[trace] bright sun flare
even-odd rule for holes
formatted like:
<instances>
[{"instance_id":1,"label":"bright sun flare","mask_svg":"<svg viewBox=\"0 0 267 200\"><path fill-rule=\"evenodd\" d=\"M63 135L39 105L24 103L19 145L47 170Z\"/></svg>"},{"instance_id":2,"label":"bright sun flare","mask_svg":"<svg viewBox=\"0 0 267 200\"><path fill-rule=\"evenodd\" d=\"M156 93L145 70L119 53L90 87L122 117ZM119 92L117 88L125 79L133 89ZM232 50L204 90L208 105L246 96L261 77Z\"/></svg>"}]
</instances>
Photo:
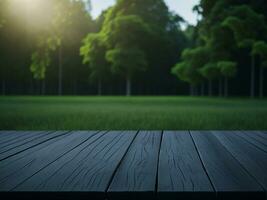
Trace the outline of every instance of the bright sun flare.
<instances>
[{"instance_id":1,"label":"bright sun flare","mask_svg":"<svg viewBox=\"0 0 267 200\"><path fill-rule=\"evenodd\" d=\"M23 24L23 21L27 23L27 25L31 28L40 28L46 24L49 19L51 10L49 7L48 1L44 0L9 0L9 12L11 13L15 20L21 21Z\"/></svg>"}]
</instances>

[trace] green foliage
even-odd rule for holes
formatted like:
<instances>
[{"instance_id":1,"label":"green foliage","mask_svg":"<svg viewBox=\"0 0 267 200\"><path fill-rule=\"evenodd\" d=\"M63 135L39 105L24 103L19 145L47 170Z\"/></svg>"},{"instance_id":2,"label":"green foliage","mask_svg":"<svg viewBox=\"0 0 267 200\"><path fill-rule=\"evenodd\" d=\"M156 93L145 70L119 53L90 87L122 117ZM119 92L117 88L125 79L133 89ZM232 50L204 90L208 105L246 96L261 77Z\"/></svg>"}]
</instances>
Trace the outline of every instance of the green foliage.
<instances>
[{"instance_id":1,"label":"green foliage","mask_svg":"<svg viewBox=\"0 0 267 200\"><path fill-rule=\"evenodd\" d=\"M40 37L38 40L37 49L38 50L34 52L31 57L31 63L30 70L33 74L33 77L38 80L42 80L45 79L47 67L51 64L51 50L53 50L53 46L50 46L53 44L50 40L45 38L46 37Z\"/></svg>"},{"instance_id":2,"label":"green foliage","mask_svg":"<svg viewBox=\"0 0 267 200\"><path fill-rule=\"evenodd\" d=\"M218 65L217 63L219 70L220 70L222 75L226 77L234 77L237 72L237 63L229 61L220 61L219 63L218 61Z\"/></svg>"},{"instance_id":3,"label":"green foliage","mask_svg":"<svg viewBox=\"0 0 267 200\"><path fill-rule=\"evenodd\" d=\"M252 54L254 56L259 55L261 59L261 67L267 68L267 43L263 41L258 41L253 44L251 55Z\"/></svg>"},{"instance_id":4,"label":"green foliage","mask_svg":"<svg viewBox=\"0 0 267 200\"><path fill-rule=\"evenodd\" d=\"M206 46L201 46L191 49L185 49L183 53L182 54L182 59L187 61L188 62L195 68L199 68L203 66L209 59L209 48Z\"/></svg>"},{"instance_id":5,"label":"green foliage","mask_svg":"<svg viewBox=\"0 0 267 200\"><path fill-rule=\"evenodd\" d=\"M266 59L267 59L267 43L263 41L258 41L254 43L253 46L252 51L252 55L260 55L261 58Z\"/></svg>"},{"instance_id":6,"label":"green foliage","mask_svg":"<svg viewBox=\"0 0 267 200\"><path fill-rule=\"evenodd\" d=\"M172 68L172 70L171 71L173 75L175 75L181 80L189 83L193 85L195 85L202 81L202 77L199 73L198 71L191 67L188 63L184 62L182 62L177 64Z\"/></svg>"},{"instance_id":7,"label":"green foliage","mask_svg":"<svg viewBox=\"0 0 267 200\"><path fill-rule=\"evenodd\" d=\"M33 73L35 78L40 79L44 79L45 77L46 68L51 64L51 59L52 52L56 51L60 47L62 47L64 42L64 47L69 46L74 49L77 43L77 38L81 40L84 36L85 32L89 29L84 27L88 27L92 21L91 17L86 10L86 4L84 4L89 2L79 0L75 1L67 0L58 0L56 1L51 1L52 5L52 11L49 26L45 28L41 36L36 39L37 47L34 52L32 56L32 64L30 69ZM84 31L81 29L85 29Z\"/></svg>"},{"instance_id":8,"label":"green foliage","mask_svg":"<svg viewBox=\"0 0 267 200\"><path fill-rule=\"evenodd\" d=\"M45 75L47 67L49 66L51 62L49 53L46 51L44 52L37 52L33 53L31 58L32 62L31 66L30 67L31 72L34 74L34 78L38 80L42 80L45 79Z\"/></svg>"},{"instance_id":9,"label":"green foliage","mask_svg":"<svg viewBox=\"0 0 267 200\"><path fill-rule=\"evenodd\" d=\"M221 0L216 1L206 0L201 0L199 5L195 6L194 9L198 14L202 15L202 19L198 24L196 28L198 35L193 46L196 46L192 49L201 49L204 45L206 49L206 53L199 51L184 50L181 63L177 64L172 71L180 79L188 82L192 84L197 76L197 72L203 77L209 80L220 78L221 76L230 77L234 77L237 72L237 64L240 60L239 56L244 56L244 52L250 53L253 55L259 55L261 58L261 65L265 67L267 58L267 51L266 38L267 30L266 13L263 8L267 5L262 1L253 1ZM236 60L236 62L232 62L228 60ZM244 48L241 53L240 48Z\"/></svg>"},{"instance_id":10,"label":"green foliage","mask_svg":"<svg viewBox=\"0 0 267 200\"><path fill-rule=\"evenodd\" d=\"M109 71L108 66L108 64L105 58L106 50L107 50L106 46L103 41L100 34L95 33L93 34L88 34L88 35L83 41L83 45L80 49L80 54L83 58L83 64L88 64L90 73L90 79L94 81L98 81L97 80L106 78Z\"/></svg>"},{"instance_id":11,"label":"green foliage","mask_svg":"<svg viewBox=\"0 0 267 200\"><path fill-rule=\"evenodd\" d=\"M147 76L151 76L151 79L155 79L150 74L164 70L164 68L172 66L177 58L176 57L185 46L186 39L180 28L180 23L183 21L182 18L169 12L167 7L163 0L148 0L144 1L138 0L119 0L115 5L106 11L105 18L100 34L103 36L104 40L108 45L109 54L110 54L117 58L121 57L117 55L122 55L121 49L125 49L127 55L135 55L131 60L128 56L128 62L136 63L136 57L141 59L138 63L146 63L147 72ZM137 65L137 71L143 70L144 66L138 67ZM134 74L133 67L129 73ZM113 70L111 71L120 72L121 74L121 70Z\"/></svg>"},{"instance_id":12,"label":"green foliage","mask_svg":"<svg viewBox=\"0 0 267 200\"><path fill-rule=\"evenodd\" d=\"M228 17L222 22L222 26L223 25L230 28L234 33L237 42L240 47L250 47L252 46L254 41L263 37L263 36L266 32L267 28L265 21L264 16L256 12L250 7L246 5L242 5L234 7L233 8L229 10Z\"/></svg>"},{"instance_id":13,"label":"green foliage","mask_svg":"<svg viewBox=\"0 0 267 200\"><path fill-rule=\"evenodd\" d=\"M106 59L111 63L111 71L116 74L121 74L127 77L132 77L136 71L143 71L147 68L147 63L144 52L138 48L127 48L119 47L108 51L106 55Z\"/></svg>"},{"instance_id":14,"label":"green foliage","mask_svg":"<svg viewBox=\"0 0 267 200\"><path fill-rule=\"evenodd\" d=\"M211 27L209 40L206 41L207 45L210 49L210 53L209 54L212 62L216 62L219 60L231 59L231 54L233 54L236 49L236 44L234 36L231 30L219 24Z\"/></svg>"},{"instance_id":15,"label":"green foliage","mask_svg":"<svg viewBox=\"0 0 267 200\"><path fill-rule=\"evenodd\" d=\"M142 46L142 41L145 42L151 32L150 31L149 27L139 16L135 15L128 15L124 16L121 16L117 17L112 21L110 27L113 29L109 29L105 36L106 36L106 40L108 44L112 47L117 45L118 44L125 46L132 47L130 46L135 45Z\"/></svg>"},{"instance_id":16,"label":"green foliage","mask_svg":"<svg viewBox=\"0 0 267 200\"><path fill-rule=\"evenodd\" d=\"M220 71L217 66L217 63L209 63L205 64L201 69L199 69L200 74L204 77L209 80L212 80L218 77L219 77L220 73Z\"/></svg>"},{"instance_id":17,"label":"green foliage","mask_svg":"<svg viewBox=\"0 0 267 200\"><path fill-rule=\"evenodd\" d=\"M169 20L169 15L168 8L165 3L164 0L148 0L144 1L140 0L118 0L117 3L114 8L114 14L119 15L136 15L142 18L144 21L152 26L155 26L154 29L162 29L166 27L170 19Z\"/></svg>"},{"instance_id":18,"label":"green foliage","mask_svg":"<svg viewBox=\"0 0 267 200\"><path fill-rule=\"evenodd\" d=\"M182 80L194 85L200 83L203 79L202 75L199 73L199 69L204 66L209 59L209 51L208 47L201 46L196 48L184 50L182 54L182 63L178 63L172 70L172 73Z\"/></svg>"},{"instance_id":19,"label":"green foliage","mask_svg":"<svg viewBox=\"0 0 267 200\"><path fill-rule=\"evenodd\" d=\"M146 58L146 54L144 50L144 45L149 37L151 33L149 27L139 16L135 15L119 15L108 22L106 21L103 28L102 32L99 34L103 35L104 40L109 48L108 49L106 55L106 59L111 65L111 69L112 73L122 75L127 78L131 77L132 78L137 71L145 71L148 65ZM109 17L114 10L110 10L107 17Z\"/></svg>"}]
</instances>

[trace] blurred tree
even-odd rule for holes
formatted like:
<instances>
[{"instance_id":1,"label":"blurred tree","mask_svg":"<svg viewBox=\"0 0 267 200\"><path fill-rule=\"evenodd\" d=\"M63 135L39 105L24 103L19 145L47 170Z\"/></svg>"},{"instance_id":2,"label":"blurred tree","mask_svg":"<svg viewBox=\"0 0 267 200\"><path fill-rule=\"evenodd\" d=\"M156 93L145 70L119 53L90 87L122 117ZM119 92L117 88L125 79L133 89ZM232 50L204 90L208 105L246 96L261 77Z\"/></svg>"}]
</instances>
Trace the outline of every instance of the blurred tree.
<instances>
[{"instance_id":1,"label":"blurred tree","mask_svg":"<svg viewBox=\"0 0 267 200\"><path fill-rule=\"evenodd\" d=\"M208 83L209 87L208 92L209 96L212 96L212 87L213 89L212 82L213 80L219 77L220 73L220 72L217 66L217 63L211 63L211 62L206 64L201 68L199 70L200 74L207 79L208 79L209 85Z\"/></svg>"},{"instance_id":2,"label":"blurred tree","mask_svg":"<svg viewBox=\"0 0 267 200\"><path fill-rule=\"evenodd\" d=\"M259 97L262 98L263 98L263 94L264 88L263 89L264 83L264 68L266 68L267 66L267 43L263 41L258 41L254 43L252 51L252 56L260 56L261 62L261 64L259 72Z\"/></svg>"},{"instance_id":3,"label":"blurred tree","mask_svg":"<svg viewBox=\"0 0 267 200\"><path fill-rule=\"evenodd\" d=\"M205 0L201 0L199 5L194 6L194 11L201 15L202 17L195 29L198 34L192 45L193 49L198 47L207 46L209 50L209 57L199 71L201 75L207 78L210 75L216 74L215 79L219 79L219 94L222 94L222 76L227 77L236 75L237 67L237 62L229 63L227 60L236 60L239 64L244 62L244 53L251 54L252 56L251 75L251 82L250 91L252 98L255 94L255 55L252 54L252 49L256 42L260 40L265 41L267 40L266 34L267 32L266 11L267 4L263 1L257 1L221 0L215 1ZM185 64L178 65L177 65L176 69L180 69L180 72L186 72ZM262 72L263 68L260 69L260 85L263 85L262 82L263 77ZM219 70L215 63L220 63L222 67ZM248 72L241 72L242 75L248 75ZM228 84L228 80L226 79L224 84ZM228 63L224 63L226 60ZM194 77L193 74L190 75Z\"/></svg>"},{"instance_id":4,"label":"blurred tree","mask_svg":"<svg viewBox=\"0 0 267 200\"><path fill-rule=\"evenodd\" d=\"M180 23L182 22L182 18L169 12L168 8L163 0L149 0L145 1L139 0L120 0L105 14L105 18L101 32L110 43L109 37L109 33L112 33L114 24L112 21L116 21L117 18L125 16L138 16L146 25L149 29L151 34L147 37L144 35L139 34L135 36L137 45L140 50L144 51L148 65L147 70L134 77L135 81L139 86L139 90L143 90L147 85L150 90L150 94L159 92L160 87L168 91L170 87L174 87L173 80L169 74L170 69L177 61L177 56L180 57L182 49L186 46L187 41L185 36L180 27ZM128 37L121 34L121 39L127 40ZM160 75L161 79L158 78Z\"/></svg>"},{"instance_id":5,"label":"blurred tree","mask_svg":"<svg viewBox=\"0 0 267 200\"><path fill-rule=\"evenodd\" d=\"M230 61L219 61L217 65L219 70L220 70L221 74L225 77L224 82L224 96L227 97L228 95L228 79L235 76L237 71L237 63Z\"/></svg>"},{"instance_id":6,"label":"blurred tree","mask_svg":"<svg viewBox=\"0 0 267 200\"><path fill-rule=\"evenodd\" d=\"M42 81L42 93L44 96L45 92L45 81L47 66L48 68L51 63L51 58L49 45L45 44L48 42L42 38L43 39L39 39L39 43L37 45L37 51L34 52L31 57L31 64L30 69L33 74L34 78L38 80Z\"/></svg>"},{"instance_id":7,"label":"blurred tree","mask_svg":"<svg viewBox=\"0 0 267 200\"><path fill-rule=\"evenodd\" d=\"M98 95L102 95L102 83L104 79L107 79L109 73L108 64L105 57L107 49L106 46L103 41L100 34L94 33L95 34L90 34L85 38L83 42L83 46L81 47L80 52L81 56L83 56L83 64L88 64L90 73L90 80L93 81L97 81L98 85Z\"/></svg>"},{"instance_id":8,"label":"blurred tree","mask_svg":"<svg viewBox=\"0 0 267 200\"><path fill-rule=\"evenodd\" d=\"M47 42L45 43L50 50L53 51L57 50L58 54L58 95L62 95L63 85L63 65L65 64L64 59L63 52L63 48L68 48L66 47L74 48L75 44L79 44L86 33L90 32L90 25L92 24L92 20L87 10L87 5L91 1L84 1L80 0L76 1L67 0L60 0L54 1L52 0L52 14L50 27L47 27L45 31L47 32ZM43 73L36 71L38 69L42 69L42 67L35 67L35 72L36 73ZM45 58L45 59L42 63L47 63L45 57L38 57L38 59ZM45 47L41 47L42 50ZM77 47L77 53L79 48ZM44 38L40 40L45 40ZM37 50L37 52L41 50ZM33 64L36 65L37 63Z\"/></svg>"},{"instance_id":9,"label":"blurred tree","mask_svg":"<svg viewBox=\"0 0 267 200\"><path fill-rule=\"evenodd\" d=\"M172 73L182 80L187 82L191 85L190 90L191 95L192 95L196 92L194 92L194 87L201 83L203 81L203 77L200 72L199 69L203 67L209 60L209 49L206 47L202 46L196 48L184 50L182 56L182 63L178 63L172 70Z\"/></svg>"},{"instance_id":10,"label":"blurred tree","mask_svg":"<svg viewBox=\"0 0 267 200\"><path fill-rule=\"evenodd\" d=\"M136 47L129 47L131 48L117 46L116 48L108 51L106 55L107 60L112 64L111 71L114 73L123 75L126 79L126 96L131 96L132 82L132 77L134 76L135 72L140 70L143 71L146 69L147 65L147 61L145 57L145 55L143 51Z\"/></svg>"},{"instance_id":11,"label":"blurred tree","mask_svg":"<svg viewBox=\"0 0 267 200\"><path fill-rule=\"evenodd\" d=\"M264 16L256 12L250 7L246 5L242 5L240 6L236 6L229 10L229 16L223 21L223 25L228 27L234 32L235 38L239 47L242 48L249 48L251 52L253 47L253 46L256 41L262 39L266 37L267 29L267 25L265 21ZM250 95L253 99L255 96L255 56L251 53L252 58L251 59L251 76Z\"/></svg>"},{"instance_id":12,"label":"blurred tree","mask_svg":"<svg viewBox=\"0 0 267 200\"><path fill-rule=\"evenodd\" d=\"M146 40L151 33L148 25L139 17L135 15L127 15L123 16L118 16L108 24L108 28L104 29L105 33L104 37L107 44L109 48L106 55L107 60L112 64L111 71L116 74L122 74L126 80L126 95L131 95L131 91L132 79L136 71L144 70L145 72L147 65L146 54L142 47ZM140 43L141 37L144 43Z\"/></svg>"}]
</instances>

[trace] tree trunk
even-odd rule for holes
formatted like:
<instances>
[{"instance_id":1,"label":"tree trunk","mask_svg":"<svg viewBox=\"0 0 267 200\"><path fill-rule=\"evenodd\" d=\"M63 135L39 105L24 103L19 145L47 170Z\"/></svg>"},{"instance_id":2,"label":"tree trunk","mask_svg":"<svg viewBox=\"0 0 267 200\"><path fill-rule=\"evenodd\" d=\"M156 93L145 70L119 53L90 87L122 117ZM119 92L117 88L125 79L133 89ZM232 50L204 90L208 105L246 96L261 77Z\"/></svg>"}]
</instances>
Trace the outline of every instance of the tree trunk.
<instances>
[{"instance_id":1,"label":"tree trunk","mask_svg":"<svg viewBox=\"0 0 267 200\"><path fill-rule=\"evenodd\" d=\"M5 96L6 92L6 83L4 79L2 81L2 95Z\"/></svg>"},{"instance_id":2,"label":"tree trunk","mask_svg":"<svg viewBox=\"0 0 267 200\"><path fill-rule=\"evenodd\" d=\"M224 96L227 97L228 97L228 79L229 78L225 77L224 84Z\"/></svg>"},{"instance_id":3,"label":"tree trunk","mask_svg":"<svg viewBox=\"0 0 267 200\"><path fill-rule=\"evenodd\" d=\"M45 79L43 80L42 81L42 95L45 95L46 93L46 83Z\"/></svg>"},{"instance_id":4,"label":"tree trunk","mask_svg":"<svg viewBox=\"0 0 267 200\"><path fill-rule=\"evenodd\" d=\"M199 86L195 86L195 96L199 96Z\"/></svg>"},{"instance_id":5,"label":"tree trunk","mask_svg":"<svg viewBox=\"0 0 267 200\"><path fill-rule=\"evenodd\" d=\"M190 86L190 96L194 96L194 87L191 83Z\"/></svg>"},{"instance_id":6,"label":"tree trunk","mask_svg":"<svg viewBox=\"0 0 267 200\"><path fill-rule=\"evenodd\" d=\"M73 82L73 95L77 95L77 81L75 79Z\"/></svg>"},{"instance_id":7,"label":"tree trunk","mask_svg":"<svg viewBox=\"0 0 267 200\"><path fill-rule=\"evenodd\" d=\"M219 81L219 97L222 97L223 95L222 81L222 79L220 76Z\"/></svg>"},{"instance_id":8,"label":"tree trunk","mask_svg":"<svg viewBox=\"0 0 267 200\"><path fill-rule=\"evenodd\" d=\"M264 83L264 69L261 65L260 67L260 71L259 78L260 83L259 84L259 94L260 98L263 98L264 94L264 89L263 91Z\"/></svg>"},{"instance_id":9,"label":"tree trunk","mask_svg":"<svg viewBox=\"0 0 267 200\"><path fill-rule=\"evenodd\" d=\"M37 96L41 95L42 89L42 87L41 80L36 80L37 87L36 94Z\"/></svg>"},{"instance_id":10,"label":"tree trunk","mask_svg":"<svg viewBox=\"0 0 267 200\"><path fill-rule=\"evenodd\" d=\"M62 81L63 73L62 58L62 46L59 46L58 53L58 62L59 66L58 77L58 95L61 96L62 94Z\"/></svg>"},{"instance_id":11,"label":"tree trunk","mask_svg":"<svg viewBox=\"0 0 267 200\"><path fill-rule=\"evenodd\" d=\"M252 55L251 62L251 76L250 91L250 97L253 98L255 97L255 56Z\"/></svg>"},{"instance_id":12,"label":"tree trunk","mask_svg":"<svg viewBox=\"0 0 267 200\"><path fill-rule=\"evenodd\" d=\"M102 82L99 78L98 83L98 96L102 96Z\"/></svg>"},{"instance_id":13,"label":"tree trunk","mask_svg":"<svg viewBox=\"0 0 267 200\"><path fill-rule=\"evenodd\" d=\"M210 79L208 85L209 83L209 96L212 96L212 81Z\"/></svg>"},{"instance_id":14,"label":"tree trunk","mask_svg":"<svg viewBox=\"0 0 267 200\"><path fill-rule=\"evenodd\" d=\"M127 77L126 84L126 96L131 96L131 78L129 77Z\"/></svg>"},{"instance_id":15,"label":"tree trunk","mask_svg":"<svg viewBox=\"0 0 267 200\"><path fill-rule=\"evenodd\" d=\"M201 86L201 96L205 96L205 83L202 83Z\"/></svg>"},{"instance_id":16,"label":"tree trunk","mask_svg":"<svg viewBox=\"0 0 267 200\"><path fill-rule=\"evenodd\" d=\"M33 78L31 78L30 83L30 92L29 90L31 96L32 95L34 94L34 82Z\"/></svg>"}]
</instances>

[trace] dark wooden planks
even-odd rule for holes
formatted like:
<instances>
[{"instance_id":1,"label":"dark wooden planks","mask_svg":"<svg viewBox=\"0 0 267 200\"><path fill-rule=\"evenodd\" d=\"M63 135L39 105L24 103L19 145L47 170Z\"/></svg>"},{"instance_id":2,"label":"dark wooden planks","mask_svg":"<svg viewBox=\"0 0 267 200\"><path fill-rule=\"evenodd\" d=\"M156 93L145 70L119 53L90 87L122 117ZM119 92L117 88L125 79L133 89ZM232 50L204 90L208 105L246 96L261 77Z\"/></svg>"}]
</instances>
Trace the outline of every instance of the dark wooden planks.
<instances>
[{"instance_id":1,"label":"dark wooden planks","mask_svg":"<svg viewBox=\"0 0 267 200\"><path fill-rule=\"evenodd\" d=\"M11 143L18 140L29 137L29 131L9 131L2 133L5 135L0 135L0 145L8 145L6 144Z\"/></svg>"},{"instance_id":2,"label":"dark wooden planks","mask_svg":"<svg viewBox=\"0 0 267 200\"><path fill-rule=\"evenodd\" d=\"M12 144L6 146L2 148L0 148L1 149L0 154L0 161L1 161L15 155L24 151L28 149L41 144L47 141L60 136L67 133L66 131L56 131L54 132L37 132L35 133L36 135L29 138L25 138L25 139Z\"/></svg>"},{"instance_id":3,"label":"dark wooden planks","mask_svg":"<svg viewBox=\"0 0 267 200\"><path fill-rule=\"evenodd\" d=\"M221 143L214 135L209 132L192 131L191 134L193 139L201 158L205 168L208 174L217 193L218 198L221 199L265 199L265 195L263 189L258 183L241 165L232 155Z\"/></svg>"},{"instance_id":4,"label":"dark wooden planks","mask_svg":"<svg viewBox=\"0 0 267 200\"><path fill-rule=\"evenodd\" d=\"M249 137L246 132L222 132L214 131L213 133L220 141L233 155L254 178L264 187L265 191L267 191L267 172L266 174L267 166L267 153L258 148L250 143L247 142L247 140L251 140L252 137Z\"/></svg>"},{"instance_id":5,"label":"dark wooden planks","mask_svg":"<svg viewBox=\"0 0 267 200\"><path fill-rule=\"evenodd\" d=\"M152 199L155 197L155 193L157 174L157 169L158 161L161 139L162 134L161 131L140 131L134 141L129 150L125 156L116 172L112 181L108 189L108 195L109 199Z\"/></svg>"},{"instance_id":6,"label":"dark wooden planks","mask_svg":"<svg viewBox=\"0 0 267 200\"><path fill-rule=\"evenodd\" d=\"M137 131L110 131L109 133L101 132L95 135L78 147L63 156L39 172L34 175L17 187L16 187L14 191L26 191L49 192L54 192L56 191L61 192L61 196L65 191L67 195L71 191L81 193L87 193L87 198L100 199L104 199L106 190L116 168L136 135Z\"/></svg>"},{"instance_id":7,"label":"dark wooden planks","mask_svg":"<svg viewBox=\"0 0 267 200\"><path fill-rule=\"evenodd\" d=\"M267 153L267 135L261 132L257 131L242 131L242 134L239 130L236 134L241 137L249 143L257 148L258 148L263 151Z\"/></svg>"},{"instance_id":8,"label":"dark wooden planks","mask_svg":"<svg viewBox=\"0 0 267 200\"><path fill-rule=\"evenodd\" d=\"M12 134L13 133L17 131L12 131L8 130L8 131L1 130L0 133L0 139L1 139Z\"/></svg>"},{"instance_id":9,"label":"dark wooden planks","mask_svg":"<svg viewBox=\"0 0 267 200\"><path fill-rule=\"evenodd\" d=\"M85 131L69 132L55 132L51 133L26 131L25 132L1 131L0 136L0 198L5 199L13 197L17 199L51 199L55 198L70 199L123 199L152 199L156 198L163 199L206 199L215 198L214 193L217 199L263 199L266 192L266 172L267 161L266 154L267 134L259 131L237 131L233 132L209 131L200 132L196 131L190 133L186 131L164 131L163 135L160 131L142 131L138 134L134 131L129 132L115 131L89 132ZM12 194L5 192L12 190Z\"/></svg>"},{"instance_id":10,"label":"dark wooden planks","mask_svg":"<svg viewBox=\"0 0 267 200\"><path fill-rule=\"evenodd\" d=\"M188 131L164 131L163 136L160 153L159 165L158 178L158 192L160 199L215 199L215 193L210 182L208 177L203 167L200 159L194 145L191 137Z\"/></svg>"},{"instance_id":11,"label":"dark wooden planks","mask_svg":"<svg viewBox=\"0 0 267 200\"><path fill-rule=\"evenodd\" d=\"M17 139L11 140L13 141L5 142L4 144L0 144L0 154L12 148L14 148L21 145L22 144L27 143L25 142L29 142L37 138L49 133L48 131L30 131L32 132L27 132L27 136L26 134L24 137ZM20 133L16 134L19 135L19 134Z\"/></svg>"},{"instance_id":12,"label":"dark wooden planks","mask_svg":"<svg viewBox=\"0 0 267 200\"><path fill-rule=\"evenodd\" d=\"M73 133L69 131L56 131L55 133L60 135L57 137L55 137L50 139L30 148L24 150L15 154L0 161L0 168L1 166L3 167L11 164L12 163L16 162L33 153L41 150L52 144L57 142L62 139L63 139ZM0 174L1 176L1 172Z\"/></svg>"},{"instance_id":13,"label":"dark wooden planks","mask_svg":"<svg viewBox=\"0 0 267 200\"><path fill-rule=\"evenodd\" d=\"M27 179L53 162L58 159L62 156L75 148L83 143L95 134L95 132L74 132L76 133L69 134L65 137L47 146L46 147L30 153L31 154L24 154L25 156L19 159L15 156L1 162L0 163L0 172L1 170L0 179L0 191L8 191L13 189L22 183Z\"/></svg>"}]
</instances>

